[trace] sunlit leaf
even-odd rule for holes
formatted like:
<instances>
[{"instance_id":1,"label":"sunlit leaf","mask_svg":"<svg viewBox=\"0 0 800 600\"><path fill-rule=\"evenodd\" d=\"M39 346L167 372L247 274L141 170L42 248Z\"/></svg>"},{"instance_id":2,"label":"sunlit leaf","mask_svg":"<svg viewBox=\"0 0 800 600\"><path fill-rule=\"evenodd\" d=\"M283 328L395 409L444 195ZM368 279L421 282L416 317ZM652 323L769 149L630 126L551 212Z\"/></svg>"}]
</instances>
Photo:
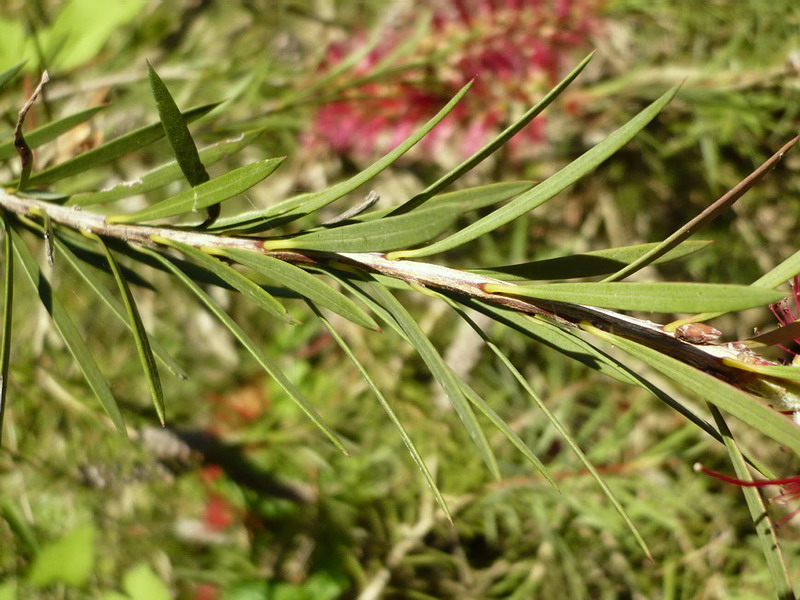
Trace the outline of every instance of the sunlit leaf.
<instances>
[{"instance_id":1,"label":"sunlit leaf","mask_svg":"<svg viewBox=\"0 0 800 600\"><path fill-rule=\"evenodd\" d=\"M471 81L466 85L433 117L403 142L390 152L374 163L349 179L332 186L323 191L303 194L286 200L255 214L244 215L242 223L254 220L263 220L272 217L281 216L285 219L288 214L297 217L312 213L353 191L380 173L404 154L418 142L451 111L472 85Z\"/></svg>"},{"instance_id":2,"label":"sunlit leaf","mask_svg":"<svg viewBox=\"0 0 800 600\"><path fill-rule=\"evenodd\" d=\"M780 413L742 391L708 374L650 348L629 340L584 324L584 329L616 346L632 356L641 360L666 376L680 383L702 398L743 421L756 430L799 453L800 451L800 439L796 424Z\"/></svg>"},{"instance_id":3,"label":"sunlit leaf","mask_svg":"<svg viewBox=\"0 0 800 600\"><path fill-rule=\"evenodd\" d=\"M172 148L179 166L189 184L194 187L206 182L210 178L200 158L195 144L180 110L166 86L153 67L148 61L148 76L150 84L167 140Z\"/></svg>"},{"instance_id":4,"label":"sunlit leaf","mask_svg":"<svg viewBox=\"0 0 800 600\"><path fill-rule=\"evenodd\" d=\"M88 267L87 263L74 254L69 246L56 237L55 243L59 257L69 264L95 294L111 311L114 316L128 328L132 330L132 325L123 306L117 299L103 284L94 272ZM188 375L175 361L172 357L161 345L156 339L149 339L154 354L168 370L181 379L188 379ZM123 276L128 279L126 272L122 270Z\"/></svg>"},{"instance_id":5,"label":"sunlit leaf","mask_svg":"<svg viewBox=\"0 0 800 600\"><path fill-rule=\"evenodd\" d=\"M495 293L623 310L634 310L667 313L695 312L715 310L731 311L767 305L781 299L783 295L779 292L746 286L721 284L679 283L666 282L656 283L623 282L619 283L561 283L530 285L517 285L488 283L484 285L484 291Z\"/></svg>"},{"instance_id":6,"label":"sunlit leaf","mask_svg":"<svg viewBox=\"0 0 800 600\"><path fill-rule=\"evenodd\" d=\"M263 180L275 171L283 161L283 158L272 158L246 165L192 188L186 190L172 197L136 212L111 216L106 219L108 223L131 223L147 221L171 217L194 212L224 201L244 192Z\"/></svg>"},{"instance_id":7,"label":"sunlit leaf","mask_svg":"<svg viewBox=\"0 0 800 600\"><path fill-rule=\"evenodd\" d=\"M514 220L546 202L593 170L626 144L658 114L677 92L679 86L675 86L615 132L571 163L523 195L449 237L419 249L392 252L388 257L392 259L422 257L446 251L473 240Z\"/></svg>"},{"instance_id":8,"label":"sunlit leaf","mask_svg":"<svg viewBox=\"0 0 800 600\"><path fill-rule=\"evenodd\" d=\"M154 235L153 241L176 249L202 266L236 289L260 308L269 314L289 323L296 323L283 305L270 294L260 286L238 271L207 253L186 244Z\"/></svg>"},{"instance_id":9,"label":"sunlit leaf","mask_svg":"<svg viewBox=\"0 0 800 600\"><path fill-rule=\"evenodd\" d=\"M160 377L148 336L129 286L119 268L116 260L111 252L100 236L93 234L85 234L97 242L103 251L117 283L134 338L136 347L148 385L153 403L162 425L165 423L165 405Z\"/></svg>"},{"instance_id":10,"label":"sunlit leaf","mask_svg":"<svg viewBox=\"0 0 800 600\"><path fill-rule=\"evenodd\" d=\"M107 383L96 363L92 353L86 345L82 335L73 322L67 310L40 269L21 237L13 229L9 229L13 247L28 280L53 320L55 327L95 395L120 433L126 436L126 431L122 415Z\"/></svg>"},{"instance_id":11,"label":"sunlit leaf","mask_svg":"<svg viewBox=\"0 0 800 600\"><path fill-rule=\"evenodd\" d=\"M613 248L511 265L490 267L483 269L473 269L469 271L508 280L545 280L590 277L614 272L626 264L632 262L659 244L651 243ZM657 264L683 258L707 247L712 241L685 241L652 263Z\"/></svg>"},{"instance_id":12,"label":"sunlit leaf","mask_svg":"<svg viewBox=\"0 0 800 600\"><path fill-rule=\"evenodd\" d=\"M745 371L779 379L790 381L800 381L800 367L794 366L782 366L753 364L744 360L738 360L726 357L721 360L726 365Z\"/></svg>"},{"instance_id":13,"label":"sunlit leaf","mask_svg":"<svg viewBox=\"0 0 800 600\"><path fill-rule=\"evenodd\" d=\"M376 220L333 227L289 238L264 241L263 246L266 250L283 249L298 249L343 252L377 252L391 250L430 240L448 230L460 215L452 206L444 205L393 217L387 217Z\"/></svg>"},{"instance_id":14,"label":"sunlit leaf","mask_svg":"<svg viewBox=\"0 0 800 600\"><path fill-rule=\"evenodd\" d=\"M528 181L512 181L491 184L465 189L438 195L430 199L420 210L437 207L447 204L452 207L453 213L459 216L481 208L505 201L531 188L535 183ZM220 218L216 223L213 229L218 230L239 229L244 228L250 231L261 229L269 229L258 212L249 212L241 215ZM384 218L394 210L390 207L360 214L346 222L368 222Z\"/></svg>"},{"instance_id":15,"label":"sunlit leaf","mask_svg":"<svg viewBox=\"0 0 800 600\"><path fill-rule=\"evenodd\" d=\"M3 299L2 332L0 340L0 444L2 443L3 425L9 381L10 350L14 283L13 269L14 265L10 233L10 227L4 212L0 218L4 232L3 248L4 252Z\"/></svg>"},{"instance_id":16,"label":"sunlit leaf","mask_svg":"<svg viewBox=\"0 0 800 600\"><path fill-rule=\"evenodd\" d=\"M473 187L437 195L426 201L425 205L417 210L423 210L447 204L461 215L508 200L532 188L536 182L523 180L496 183ZM369 221L388 216L393 212L394 208L387 208L366 213L355 218L354 221Z\"/></svg>"},{"instance_id":17,"label":"sunlit leaf","mask_svg":"<svg viewBox=\"0 0 800 600\"><path fill-rule=\"evenodd\" d=\"M370 316L350 299L304 270L292 264L261 254L244 250L225 248L210 249L210 251L218 252L240 264L260 273L307 298L355 323L370 329L377 330L378 326Z\"/></svg>"},{"instance_id":18,"label":"sunlit leaf","mask_svg":"<svg viewBox=\"0 0 800 600\"><path fill-rule=\"evenodd\" d=\"M460 383L416 321L390 292L380 285L372 283L366 283L360 287L365 287L376 303L383 307L392 319L386 322L391 326L397 325L403 331L410 343L419 354L435 379L442 387L474 443L475 443L485 463L494 477L499 479L500 475L496 460L484 433L463 393Z\"/></svg>"},{"instance_id":19,"label":"sunlit leaf","mask_svg":"<svg viewBox=\"0 0 800 600\"><path fill-rule=\"evenodd\" d=\"M794 598L793 588L777 535L776 528L767 516L767 507L758 490L754 487L741 486L742 490L767 563L774 590L778 599L785 599ZM724 439L728 454L737 476L740 480L753 481L743 455L720 411L714 405L710 406L712 415Z\"/></svg>"},{"instance_id":20,"label":"sunlit leaf","mask_svg":"<svg viewBox=\"0 0 800 600\"><path fill-rule=\"evenodd\" d=\"M340 438L324 422L312 406L305 400L297 389L276 365L263 353L259 347L207 293L169 259L154 251L146 248L139 248L140 252L148 255L161 264L191 290L194 295L206 306L239 341L264 369L298 406L333 443L340 450L346 455L348 454Z\"/></svg>"},{"instance_id":21,"label":"sunlit leaf","mask_svg":"<svg viewBox=\"0 0 800 600\"><path fill-rule=\"evenodd\" d=\"M46 185L77 174L98 166L110 163L119 158L142 148L164 137L164 127L158 122L130 132L49 168L43 170L31 177L29 181L29 185ZM210 103L184 112L183 116L186 122L191 122L206 114L220 103Z\"/></svg>"},{"instance_id":22,"label":"sunlit leaf","mask_svg":"<svg viewBox=\"0 0 800 600\"><path fill-rule=\"evenodd\" d=\"M182 177L182 172L176 160L163 164L133 180L119 183L108 189L95 192L86 192L73 195L67 200L66 205L86 206L116 201L163 187ZM205 165L211 165L249 145L257 137L259 133L241 134L236 138L224 141L205 147L199 151L200 158Z\"/></svg>"},{"instance_id":23,"label":"sunlit leaf","mask_svg":"<svg viewBox=\"0 0 800 600\"><path fill-rule=\"evenodd\" d=\"M368 373L366 369L353 352L349 346L329 321L311 301L308 304L349 359L354 364L365 381L375 395L380 405L396 428L413 460L420 470L435 499L448 519L452 524L452 517L445 501L434 479L410 437L389 403Z\"/></svg>"}]
</instances>

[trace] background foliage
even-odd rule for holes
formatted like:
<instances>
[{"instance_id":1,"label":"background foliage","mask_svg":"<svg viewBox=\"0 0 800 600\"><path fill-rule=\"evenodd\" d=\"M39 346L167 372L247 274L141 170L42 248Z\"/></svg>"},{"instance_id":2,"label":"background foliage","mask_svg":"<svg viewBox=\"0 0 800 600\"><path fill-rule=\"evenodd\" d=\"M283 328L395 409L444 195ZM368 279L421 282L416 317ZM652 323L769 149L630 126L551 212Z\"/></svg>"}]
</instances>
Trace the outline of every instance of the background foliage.
<instances>
[{"instance_id":1,"label":"background foliage","mask_svg":"<svg viewBox=\"0 0 800 600\"><path fill-rule=\"evenodd\" d=\"M654 561L648 561L583 467L499 363L458 327L455 318L429 297L402 296L427 334L546 464L562 490L557 494L501 436L491 438L504 479L494 482L451 411L428 408L438 392L418 358L391 335L367 336L358 328L345 328L347 339L384 391L430 466L455 515L453 527L439 511L395 430L331 338L299 304L292 311L304 324L279 328L236 296L220 298L349 445L352 457L342 456L241 349L179 288L136 292L146 324L192 376L186 381L164 377L169 426L186 433L211 432L234 444L252 464L294 491L294 500L250 488L213 465L160 459L153 445L123 442L95 410L82 379L37 307L16 312L9 407L0 457L0 598L283 598L768 598L770 580L741 492L692 472L693 461L729 471L724 450L641 391L612 381L527 340L498 331L505 349L614 487L650 546ZM797 132L800 10L787 0L739 2L733 12L722 2L560 1L499 4L491 19L468 19L458 7L488 11L492 3L338 2L117 2L10 2L0 12L0 57L3 68L28 58L25 74L2 92L9 135L19 109L45 67L55 76L28 127L107 102L114 106L36 154L40 169L156 118L144 60L155 65L181 107L229 99L191 129L202 146L262 126L260 137L209 169L214 176L266 156L290 156L268 186L253 188L234 210L261 203L269 195L315 190L358 171L422 122L477 71L479 84L449 125L374 182L383 206L398 204L420 190L502 125L500 115L522 111L593 47L599 51L582 78L511 146L467 178L464 184L545 178L676 83L687 80L679 96L645 132L551 206L454 255L456 265L497 264L663 239ZM779 169L705 233L717 241L710 250L648 272L648 277L746 284L797 250L800 159L790 153ZM157 424L128 332L87 296L66 270L59 269L59 286L124 405L129 424L145 429ZM107 167L68 180L74 193L130 178L172 157L165 141ZM797 461L743 428L737 438L761 459L796 473ZM766 309L725 317L719 326L734 340L770 323ZM800 544L795 521L788 521L779 534L795 582ZM539 53L519 62L517 46L499 47L496 40L518 38ZM175 194L170 188L149 194L150 202Z\"/></svg>"}]
</instances>

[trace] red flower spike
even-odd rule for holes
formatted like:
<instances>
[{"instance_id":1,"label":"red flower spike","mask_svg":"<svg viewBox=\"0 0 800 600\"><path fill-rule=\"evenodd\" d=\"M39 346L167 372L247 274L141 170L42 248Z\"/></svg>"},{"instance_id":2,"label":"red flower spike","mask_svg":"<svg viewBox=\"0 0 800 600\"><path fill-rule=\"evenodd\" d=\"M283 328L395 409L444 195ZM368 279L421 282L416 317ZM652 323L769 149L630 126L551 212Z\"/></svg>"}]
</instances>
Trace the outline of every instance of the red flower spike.
<instances>
[{"instance_id":1,"label":"red flower spike","mask_svg":"<svg viewBox=\"0 0 800 600\"><path fill-rule=\"evenodd\" d=\"M194 592L193 600L216 600L219 598L220 592L216 586L207 583L198 585L195 589Z\"/></svg>"},{"instance_id":2,"label":"red flower spike","mask_svg":"<svg viewBox=\"0 0 800 600\"><path fill-rule=\"evenodd\" d=\"M694 468L695 472L701 472L724 482L743 487L764 487L774 485L782 486L782 492L774 497L770 498L770 502L788 503L800 499L800 475L785 478L769 479L754 481L746 481L711 470L699 463L695 463ZM777 527L787 522L793 517L800 512L800 508L797 508L781 519L777 524Z\"/></svg>"},{"instance_id":3,"label":"red flower spike","mask_svg":"<svg viewBox=\"0 0 800 600\"><path fill-rule=\"evenodd\" d=\"M235 510L232 504L222 496L215 493L211 493L206 504L203 522L211 531L221 531L227 529L233 522L235 518Z\"/></svg>"},{"instance_id":4,"label":"red flower spike","mask_svg":"<svg viewBox=\"0 0 800 600\"><path fill-rule=\"evenodd\" d=\"M436 4L430 34L421 39L413 55L407 57L402 78L374 80L345 91L343 99L324 105L319 110L305 143L323 145L338 154L360 159L387 152L437 112L443 103L469 80L477 77L469 95L435 128L423 139L417 150L450 162L469 156L498 134L504 126L538 100L560 77L577 55L584 54L592 47L591 36L601 29L600 9L604 0L444 0ZM508 159L519 162L532 157L547 139L541 115L508 143ZM406 39L402 27L385 32L384 40L347 76L369 76L376 64ZM365 43L366 34L329 46L324 68L333 68L358 45Z\"/></svg>"}]
</instances>

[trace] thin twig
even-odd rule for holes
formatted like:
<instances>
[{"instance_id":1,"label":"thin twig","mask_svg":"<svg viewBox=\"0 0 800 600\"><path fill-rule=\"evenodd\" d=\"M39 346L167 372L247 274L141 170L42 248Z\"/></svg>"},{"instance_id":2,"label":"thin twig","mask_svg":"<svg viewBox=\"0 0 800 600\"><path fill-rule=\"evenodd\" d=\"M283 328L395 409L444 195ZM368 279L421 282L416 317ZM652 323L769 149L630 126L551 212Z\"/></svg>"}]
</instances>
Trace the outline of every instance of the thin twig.
<instances>
[{"instance_id":1,"label":"thin twig","mask_svg":"<svg viewBox=\"0 0 800 600\"><path fill-rule=\"evenodd\" d=\"M645 267L688 238L694 233L728 208L739 199L756 183L775 167L789 149L796 144L800 136L796 136L788 142L755 170L726 193L696 216L681 227L656 247L603 280L605 282L618 281Z\"/></svg>"},{"instance_id":2,"label":"thin twig","mask_svg":"<svg viewBox=\"0 0 800 600\"><path fill-rule=\"evenodd\" d=\"M30 174L32 168L33 154L30 148L24 138L22 130L26 115L40 94L44 85L50 81L48 72L45 70L42 75L39 83L30 97L20 110L18 115L18 119L14 131L14 145L21 159L21 171L18 189L24 189L27 185Z\"/></svg>"}]
</instances>

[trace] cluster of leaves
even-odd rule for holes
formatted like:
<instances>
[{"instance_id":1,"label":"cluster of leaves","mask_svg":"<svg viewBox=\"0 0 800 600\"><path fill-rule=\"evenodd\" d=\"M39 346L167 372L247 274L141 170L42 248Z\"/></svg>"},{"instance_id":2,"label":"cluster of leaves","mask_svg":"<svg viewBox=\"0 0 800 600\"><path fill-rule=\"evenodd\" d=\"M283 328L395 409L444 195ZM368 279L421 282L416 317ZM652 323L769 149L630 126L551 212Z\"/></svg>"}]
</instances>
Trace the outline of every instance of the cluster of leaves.
<instances>
[{"instance_id":1,"label":"cluster of leaves","mask_svg":"<svg viewBox=\"0 0 800 600\"><path fill-rule=\"evenodd\" d=\"M21 212L6 204L3 394L7 391L14 262L13 255L49 311L59 334L117 429L124 430L122 413L71 315L26 246L21 231L28 229L43 237L57 263L66 262L132 332L156 411L163 420L166 412L157 362L181 377L184 371L145 331L129 286L156 288L137 267L146 264L173 274L208 308L337 447L347 449L347 441L321 418L295 385L202 286L208 284L236 290L269 315L288 322L295 321L278 297L303 298L361 373L400 434L445 514L450 514L444 494L369 371L320 307L368 329L377 329L376 318L412 345L448 395L491 474L500 477L500 463L473 411L490 420L548 480L554 483L537 454L487 402L445 364L419 324L395 298L391 288L414 289L414 278L395 282L344 263L338 253L390 252L393 259L425 257L472 242L543 204L604 161L651 121L675 93L671 90L609 138L543 183L511 182L447 193L442 191L501 145L546 107L583 68L585 60L556 89L492 142L401 207L361 213L327 226L317 215L320 210L369 182L445 117L466 89L398 148L349 180L320 192L303 194L250 213L204 219L202 225L162 226L148 233L148 244L126 243L115 235L114 225L185 216L197 222L195 211L208 210L246 190L275 172L282 159L259 160L211 180L205 169L215 161L250 144L258 131L197 151L185 123L214 109L212 104L181 114L154 70L149 73L162 121L122 136L60 164L32 174L23 188L7 196L31 200ZM674 312L720 312L765 305L783 296L769 291L796 273L796 256L763 279L755 289L654 286L617 288L591 284L570 288L568 284L502 287L485 291L630 310ZM682 400L672 397L565 328L458 295L415 288L440 298L469 320L464 308L476 308L522 333L626 381L648 389L692 415ZM748 396L657 352L598 330L591 331L690 387L701 389L704 398L749 421L753 427L796 450L795 431L783 420ZM543 261L480 271L499 279L561 279L614 274L627 267L632 270L672 248L667 258L677 258L700 248L672 239L669 245L620 248L563 259L552 277L553 264ZM176 159L135 180L101 191L58 193L74 177L165 137L171 143ZM103 221L109 226L95 227L86 210L70 210L92 226L91 233L59 220L56 207L100 205L161 188L183 177L192 188L136 212L114 213ZM489 346L520 387L543 409L565 441L579 455L644 547L644 542L620 502L581 451L579 442L565 430L503 352L487 337ZM30 147L46 143L95 115L95 108L34 130L25 136ZM768 521L763 523L762 536L779 591L789 589ZM707 430L726 442L742 478L745 466L719 413L716 427ZM258 241L258 250L233 248L222 241L235 235ZM97 274L96 267L114 275L120 302ZM480 210L485 215L461 229L459 218ZM42 192L31 187L53 185L57 191ZM13 144L7 144L5 159L13 158ZM763 502L753 507L755 517L763 513ZM455 227L455 234L433 241ZM323 258L306 264L298 258ZM295 261L278 260L293 253ZM341 285L347 296L329 283ZM235 262L247 270L231 268ZM760 503L756 493L748 499Z\"/></svg>"}]
</instances>

